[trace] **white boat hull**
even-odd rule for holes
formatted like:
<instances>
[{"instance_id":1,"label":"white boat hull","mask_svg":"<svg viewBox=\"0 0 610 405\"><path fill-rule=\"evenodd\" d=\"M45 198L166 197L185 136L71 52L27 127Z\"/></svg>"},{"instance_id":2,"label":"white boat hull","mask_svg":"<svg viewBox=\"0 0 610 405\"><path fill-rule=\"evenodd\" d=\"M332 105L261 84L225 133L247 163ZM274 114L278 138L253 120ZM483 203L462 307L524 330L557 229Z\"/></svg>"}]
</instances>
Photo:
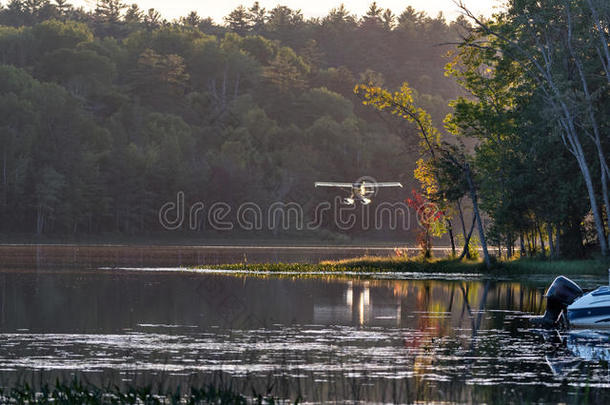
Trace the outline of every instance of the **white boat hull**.
<instances>
[{"instance_id":1,"label":"white boat hull","mask_svg":"<svg viewBox=\"0 0 610 405\"><path fill-rule=\"evenodd\" d=\"M570 325L580 327L610 327L610 288L607 286L603 286L580 297L567 307L568 317Z\"/></svg>"}]
</instances>

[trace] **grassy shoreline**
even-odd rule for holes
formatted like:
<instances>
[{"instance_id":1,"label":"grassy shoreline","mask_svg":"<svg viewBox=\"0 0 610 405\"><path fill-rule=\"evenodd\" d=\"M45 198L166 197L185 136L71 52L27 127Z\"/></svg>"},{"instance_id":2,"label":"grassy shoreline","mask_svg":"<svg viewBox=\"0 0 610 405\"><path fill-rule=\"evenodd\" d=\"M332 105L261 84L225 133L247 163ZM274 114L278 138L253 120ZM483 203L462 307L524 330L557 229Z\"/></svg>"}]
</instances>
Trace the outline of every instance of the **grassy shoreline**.
<instances>
[{"instance_id":1,"label":"grassy shoreline","mask_svg":"<svg viewBox=\"0 0 610 405\"><path fill-rule=\"evenodd\" d=\"M299 263L263 263L257 264L241 263L207 266L199 266L201 267L234 271L245 271L277 273L285 272L306 273L372 273L381 272L404 273L452 273L481 274L495 276L524 275L592 275L599 276L606 275L610 265L610 261L601 259L569 260L519 259L507 261L496 261L489 271L482 261L460 261L453 259L432 259L389 257L366 257L333 261L323 261L317 264Z\"/></svg>"}]
</instances>

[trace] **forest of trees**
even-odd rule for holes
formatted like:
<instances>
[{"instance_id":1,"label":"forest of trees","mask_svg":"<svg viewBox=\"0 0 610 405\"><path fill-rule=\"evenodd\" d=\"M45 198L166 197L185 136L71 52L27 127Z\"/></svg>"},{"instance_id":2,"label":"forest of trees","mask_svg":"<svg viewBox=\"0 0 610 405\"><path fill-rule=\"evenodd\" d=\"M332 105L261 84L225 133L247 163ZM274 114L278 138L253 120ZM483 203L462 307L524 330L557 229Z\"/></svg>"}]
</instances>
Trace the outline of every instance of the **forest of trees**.
<instances>
[{"instance_id":1,"label":"forest of trees","mask_svg":"<svg viewBox=\"0 0 610 405\"><path fill-rule=\"evenodd\" d=\"M444 207L444 213L450 216L453 208L457 206L462 229L467 241L476 223L485 259L489 266L487 243L505 247L509 257L519 249L521 254L573 257L583 255L587 246L595 246L604 257L609 255L610 236L608 218L610 206L608 152L610 148L610 3L605 0L510 0L506 9L487 20L474 15L460 2L460 6L472 26L464 37L446 70L468 94L451 101L452 112L444 120L444 138L426 111L412 98L412 90L405 83L399 91L391 92L379 86L362 84L356 88L367 103L417 125L422 145L415 175L421 183L424 196ZM467 235L460 204L463 198L471 200L475 218ZM466 140L475 140L474 150L466 145ZM482 219L485 213L491 219L486 226ZM447 220L447 232L452 224ZM435 221L442 224L440 215Z\"/></svg>"},{"instance_id":2,"label":"forest of trees","mask_svg":"<svg viewBox=\"0 0 610 405\"><path fill-rule=\"evenodd\" d=\"M297 201L307 208L331 194L314 195L314 180L353 180L365 175L413 184L409 144L404 139L408 130L362 106L353 92L354 84L364 81L393 87L408 79L419 91L418 99L441 121L448 110L447 102L458 94L458 85L443 74L447 44L459 38L453 23L447 23L441 15L433 19L409 7L397 16L372 4L368 13L359 19L342 6L332 10L325 18L305 20L299 11L280 6L265 11L257 3L233 10L221 26L193 12L177 21L168 22L154 10L144 10L113 0L100 0L93 12L76 8L62 0L12 0L0 9L0 233L63 234L97 234L101 233L144 234L160 230L157 213L163 203L176 200L176 192L183 191L188 201L240 203L245 202Z\"/></svg>"},{"instance_id":3,"label":"forest of trees","mask_svg":"<svg viewBox=\"0 0 610 405\"><path fill-rule=\"evenodd\" d=\"M490 19L483 19L467 12L452 23L408 8L395 14L372 3L367 13L359 18L340 5L323 18L305 19L300 12L281 5L266 11L257 3L236 8L219 24L194 12L169 23L155 9L145 10L113 0L100 0L93 12L76 8L62 0L12 0L0 8L0 234L23 233L57 235L115 233L141 236L160 230L156 213L163 202L175 200L177 191L183 191L188 201L258 202L295 201L310 209L325 195L313 194L313 180L350 180L366 175L379 179L403 181L408 189L396 198L405 199L413 187L421 191L416 201L433 201L443 209L433 235L449 232L467 246L475 228L484 251L487 244L506 247L509 253L581 256L589 243L607 256L610 243L608 223L610 57L609 42L610 3L604 0L511 0Z\"/></svg>"},{"instance_id":4,"label":"forest of trees","mask_svg":"<svg viewBox=\"0 0 610 405\"><path fill-rule=\"evenodd\" d=\"M542 2L529 0L510 0L507 9L488 21L480 20L461 5L475 27L462 43L453 63L447 69L473 97L459 98L452 103L455 112L447 118L447 130L459 136L474 137L478 144L471 164L474 169L483 211L493 219L487 231L493 243L507 246L510 255L515 244L523 251L546 253L552 257L571 257L583 255L586 245L597 246L597 252L608 257L609 230L608 213L610 208L608 154L610 147L610 2L603 0L550 0Z\"/></svg>"}]
</instances>

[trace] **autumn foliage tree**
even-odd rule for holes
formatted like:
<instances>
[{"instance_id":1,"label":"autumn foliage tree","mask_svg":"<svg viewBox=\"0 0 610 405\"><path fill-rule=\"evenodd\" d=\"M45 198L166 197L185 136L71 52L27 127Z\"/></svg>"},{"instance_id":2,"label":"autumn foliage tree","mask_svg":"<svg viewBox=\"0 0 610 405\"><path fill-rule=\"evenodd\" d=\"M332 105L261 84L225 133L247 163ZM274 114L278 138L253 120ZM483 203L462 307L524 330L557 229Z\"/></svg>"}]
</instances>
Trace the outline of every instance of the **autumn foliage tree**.
<instances>
[{"instance_id":1,"label":"autumn foliage tree","mask_svg":"<svg viewBox=\"0 0 610 405\"><path fill-rule=\"evenodd\" d=\"M360 97L364 105L370 105L378 110L388 112L393 115L399 117L416 126L420 141L420 155L414 175L420 182L426 198L433 200L446 210L450 203L458 202L462 195L447 193L448 184L439 183L439 179L447 179L455 176L445 176L443 172L448 169L453 172L457 171L459 175L467 185L467 189L473 205L473 214L476 219L485 262L489 269L491 265L487 248L484 228L478 206L477 190L471 168L464 150L449 144L442 142L440 133L433 123L431 116L427 111L416 105L413 91L406 82L399 90L392 92L371 84L361 84L356 86L354 90ZM453 239L452 225L449 217L445 215L446 229L450 235L454 256L455 250ZM466 252L470 237L465 235L465 241L464 252ZM449 195L453 195L453 201L448 200Z\"/></svg>"}]
</instances>

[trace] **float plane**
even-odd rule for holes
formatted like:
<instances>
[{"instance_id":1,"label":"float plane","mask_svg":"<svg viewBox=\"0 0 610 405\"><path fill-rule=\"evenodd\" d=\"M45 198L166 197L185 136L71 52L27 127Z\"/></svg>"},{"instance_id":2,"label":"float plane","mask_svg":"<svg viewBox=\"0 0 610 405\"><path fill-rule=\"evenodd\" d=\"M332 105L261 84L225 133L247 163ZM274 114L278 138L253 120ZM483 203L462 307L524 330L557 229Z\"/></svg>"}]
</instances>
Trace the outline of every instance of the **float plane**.
<instances>
[{"instance_id":1,"label":"float plane","mask_svg":"<svg viewBox=\"0 0 610 405\"><path fill-rule=\"evenodd\" d=\"M334 182L315 182L315 187L333 187L342 189L345 191L350 193L350 196L343 199L343 203L347 205L354 205L357 201L364 205L370 204L371 200L369 197L377 191L377 188L386 187L403 187L400 182L386 182L364 181L357 181L352 183Z\"/></svg>"}]
</instances>

